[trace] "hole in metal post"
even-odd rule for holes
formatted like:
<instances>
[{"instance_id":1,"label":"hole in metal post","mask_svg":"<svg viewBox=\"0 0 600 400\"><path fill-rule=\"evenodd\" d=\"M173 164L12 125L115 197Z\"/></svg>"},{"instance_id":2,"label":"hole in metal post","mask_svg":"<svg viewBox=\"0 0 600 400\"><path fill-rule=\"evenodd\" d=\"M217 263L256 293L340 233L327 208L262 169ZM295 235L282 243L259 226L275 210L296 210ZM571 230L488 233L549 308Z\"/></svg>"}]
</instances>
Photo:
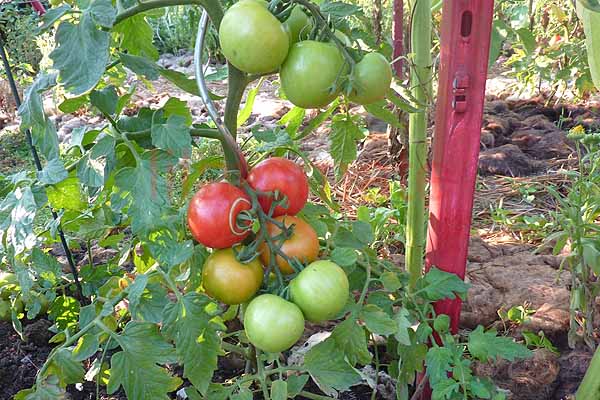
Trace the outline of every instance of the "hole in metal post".
<instances>
[{"instance_id":1,"label":"hole in metal post","mask_svg":"<svg viewBox=\"0 0 600 400\"><path fill-rule=\"evenodd\" d=\"M462 37L466 37L470 36L472 28L473 15L471 11L465 11L462 16L461 23L461 33Z\"/></svg>"}]
</instances>

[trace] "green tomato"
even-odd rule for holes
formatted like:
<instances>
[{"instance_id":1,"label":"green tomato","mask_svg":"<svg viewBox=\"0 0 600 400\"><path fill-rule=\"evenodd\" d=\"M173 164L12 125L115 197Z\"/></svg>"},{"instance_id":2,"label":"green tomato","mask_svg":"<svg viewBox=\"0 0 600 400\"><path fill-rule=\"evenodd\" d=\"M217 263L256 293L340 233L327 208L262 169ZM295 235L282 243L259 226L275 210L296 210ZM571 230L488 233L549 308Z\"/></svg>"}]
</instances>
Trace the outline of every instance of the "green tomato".
<instances>
[{"instance_id":1,"label":"green tomato","mask_svg":"<svg viewBox=\"0 0 600 400\"><path fill-rule=\"evenodd\" d=\"M4 300L0 300L0 320L5 321L10 321L11 319L11 305L9 301Z\"/></svg>"},{"instance_id":2,"label":"green tomato","mask_svg":"<svg viewBox=\"0 0 600 400\"><path fill-rule=\"evenodd\" d=\"M392 79L392 70L390 65L386 58L379 53L369 53L357 64L354 70L352 78L353 90L349 97L350 100L359 104L370 104L384 99L390 87Z\"/></svg>"},{"instance_id":3,"label":"green tomato","mask_svg":"<svg viewBox=\"0 0 600 400\"><path fill-rule=\"evenodd\" d=\"M295 105L304 108L321 108L332 102L339 94L341 88L337 84L338 77L342 77L346 72L346 65L342 55L338 48L332 44L308 40L299 42L293 45L285 62L282 66L280 74L282 88L289 101Z\"/></svg>"},{"instance_id":4,"label":"green tomato","mask_svg":"<svg viewBox=\"0 0 600 400\"><path fill-rule=\"evenodd\" d=\"M287 20L283 24L287 31L289 35L290 39L290 46L297 42L308 39L308 37L312 29L313 25L312 21L300 7L296 6L292 11L290 15Z\"/></svg>"},{"instance_id":5,"label":"green tomato","mask_svg":"<svg viewBox=\"0 0 600 400\"><path fill-rule=\"evenodd\" d=\"M319 322L333 318L343 310L349 296L349 281L343 269L333 262L325 260L320 260L312 263L299 273L292 281L289 286L290 290L291 299L302 311L307 320L313 322Z\"/></svg>"},{"instance_id":6,"label":"green tomato","mask_svg":"<svg viewBox=\"0 0 600 400\"><path fill-rule=\"evenodd\" d=\"M283 25L266 9L266 2L254 0L241 0L229 9L223 17L219 30L219 38L223 54L232 65L244 72L256 74L262 74L276 71L286 58L289 48L289 37Z\"/></svg>"},{"instance_id":7,"label":"green tomato","mask_svg":"<svg viewBox=\"0 0 600 400\"><path fill-rule=\"evenodd\" d=\"M275 353L281 352L288 349L299 340L303 333L304 329L304 318L300 309L294 304L285 300L278 296L270 294L264 294L252 300L245 311L244 322L245 333L249 341L258 348L266 352Z\"/></svg>"}]
</instances>

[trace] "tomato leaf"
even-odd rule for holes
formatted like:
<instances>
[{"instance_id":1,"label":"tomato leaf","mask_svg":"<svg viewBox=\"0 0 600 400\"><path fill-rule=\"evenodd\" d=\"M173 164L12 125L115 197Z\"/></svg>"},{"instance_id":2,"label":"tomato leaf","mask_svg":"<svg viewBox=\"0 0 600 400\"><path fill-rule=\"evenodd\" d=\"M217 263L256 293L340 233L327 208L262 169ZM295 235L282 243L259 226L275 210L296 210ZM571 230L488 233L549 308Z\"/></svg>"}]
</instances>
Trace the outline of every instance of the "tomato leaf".
<instances>
[{"instance_id":1,"label":"tomato leaf","mask_svg":"<svg viewBox=\"0 0 600 400\"><path fill-rule=\"evenodd\" d=\"M157 325L152 323L132 321L126 325L123 335L118 336L117 340L122 350L112 356L111 361L110 379L107 386L108 394L114 394L121 385L129 399L135 400L156 399L169 399L168 393L177 389L181 383L181 379L173 376L164 368L158 365L176 361L173 347L160 335Z\"/></svg>"},{"instance_id":2,"label":"tomato leaf","mask_svg":"<svg viewBox=\"0 0 600 400\"><path fill-rule=\"evenodd\" d=\"M89 333L82 336L78 341L76 346L73 350L73 361L81 362L89 358L98 351L99 345L98 335Z\"/></svg>"},{"instance_id":3,"label":"tomato leaf","mask_svg":"<svg viewBox=\"0 0 600 400\"><path fill-rule=\"evenodd\" d=\"M271 390L271 399L274 400L285 400L289 397L288 396L287 382L282 380L277 380L272 383Z\"/></svg>"},{"instance_id":4,"label":"tomato leaf","mask_svg":"<svg viewBox=\"0 0 600 400\"><path fill-rule=\"evenodd\" d=\"M364 328L358 325L357 320L353 318L349 318L337 326L332 333L330 340L333 340L338 348L342 350L351 365L361 364L366 365L370 363L372 356L367 347L367 337Z\"/></svg>"},{"instance_id":5,"label":"tomato leaf","mask_svg":"<svg viewBox=\"0 0 600 400\"><path fill-rule=\"evenodd\" d=\"M403 307L394 315L394 320L397 326L396 332L394 336L399 343L406 346L410 346L412 342L411 341L410 332L412 324L408 318L410 314L408 310Z\"/></svg>"},{"instance_id":6,"label":"tomato leaf","mask_svg":"<svg viewBox=\"0 0 600 400\"><path fill-rule=\"evenodd\" d=\"M364 107L370 114L382 120L388 124L396 128L401 128L402 124L398 116L391 111L387 107L388 103L384 100L366 105Z\"/></svg>"},{"instance_id":7,"label":"tomato leaf","mask_svg":"<svg viewBox=\"0 0 600 400\"><path fill-rule=\"evenodd\" d=\"M39 181L43 184L56 184L62 181L68 177L68 173L65 168L63 162L58 158L56 158L51 160L44 166L43 170L38 172L38 177Z\"/></svg>"},{"instance_id":8,"label":"tomato leaf","mask_svg":"<svg viewBox=\"0 0 600 400\"><path fill-rule=\"evenodd\" d=\"M57 375L62 385L73 384L78 382L82 382L85 374L85 371L80 363L74 360L71 350L64 348L59 348L56 352L46 372L49 375Z\"/></svg>"},{"instance_id":9,"label":"tomato leaf","mask_svg":"<svg viewBox=\"0 0 600 400\"><path fill-rule=\"evenodd\" d=\"M111 28L115 21L116 15L116 11L112 4L112 0L92 0L88 8L84 12L88 12L94 22L102 27L107 28Z\"/></svg>"},{"instance_id":10,"label":"tomato leaf","mask_svg":"<svg viewBox=\"0 0 600 400\"><path fill-rule=\"evenodd\" d=\"M64 400L67 394L63 389L59 387L59 379L55 376L51 376L44 380L40 385L36 385L34 389L28 389L20 391L15 395L14 400Z\"/></svg>"},{"instance_id":11,"label":"tomato leaf","mask_svg":"<svg viewBox=\"0 0 600 400\"><path fill-rule=\"evenodd\" d=\"M248 120L252 113L256 97L264 80L261 78L255 87L248 91L246 96L246 100L243 108L239 112L237 118L237 126L240 127Z\"/></svg>"},{"instance_id":12,"label":"tomato leaf","mask_svg":"<svg viewBox=\"0 0 600 400\"><path fill-rule=\"evenodd\" d=\"M56 85L56 74L40 74L31 86L26 90L23 102L19 109L19 113L21 117L21 129L24 130L29 128L31 131L33 143L49 161L59 156L59 144L55 126L44 113L43 100L41 94Z\"/></svg>"},{"instance_id":13,"label":"tomato leaf","mask_svg":"<svg viewBox=\"0 0 600 400\"><path fill-rule=\"evenodd\" d=\"M304 374L302 375L292 375L287 378L287 390L289 398L295 398L302 390L305 386L309 379L309 375Z\"/></svg>"},{"instance_id":14,"label":"tomato leaf","mask_svg":"<svg viewBox=\"0 0 600 400\"><path fill-rule=\"evenodd\" d=\"M117 34L120 38L120 47L128 51L128 53L137 56L144 56L152 60L157 60L159 56L158 50L153 44L154 33L144 14L138 14L124 20L114 26L113 33Z\"/></svg>"},{"instance_id":15,"label":"tomato leaf","mask_svg":"<svg viewBox=\"0 0 600 400\"><path fill-rule=\"evenodd\" d=\"M187 102L179 99L175 97L171 97L165 104L162 109L164 111L165 117L176 116L184 117L186 126L191 126L193 121L192 115L187 105Z\"/></svg>"},{"instance_id":16,"label":"tomato leaf","mask_svg":"<svg viewBox=\"0 0 600 400\"><path fill-rule=\"evenodd\" d=\"M452 370L453 355L451 349L446 347L441 347L432 347L427 353L425 361L427 373L432 384L434 385L440 381L447 379L447 373Z\"/></svg>"},{"instance_id":17,"label":"tomato leaf","mask_svg":"<svg viewBox=\"0 0 600 400\"><path fill-rule=\"evenodd\" d=\"M70 177L54 185L50 186L46 189L49 204L55 209L63 209L77 211L83 210L87 204L84 198L81 190L79 181L77 177Z\"/></svg>"},{"instance_id":18,"label":"tomato leaf","mask_svg":"<svg viewBox=\"0 0 600 400\"><path fill-rule=\"evenodd\" d=\"M359 117L354 117L344 114L338 114L333 117L333 121L331 125L332 131L330 135L330 140L331 144L330 151L332 156L336 163L336 171L338 176L343 175L347 169L348 165L356 159L357 155L357 142L365 137L365 131L359 127L361 124Z\"/></svg>"},{"instance_id":19,"label":"tomato leaf","mask_svg":"<svg viewBox=\"0 0 600 400\"><path fill-rule=\"evenodd\" d=\"M153 232L148 236L149 240L145 243L155 259L162 265L173 267L187 261L193 254L193 242L190 240L182 240L177 236L177 232L169 229L165 229Z\"/></svg>"},{"instance_id":20,"label":"tomato leaf","mask_svg":"<svg viewBox=\"0 0 600 400\"><path fill-rule=\"evenodd\" d=\"M185 377L204 395L207 393L213 374L217 367L217 356L220 350L220 339L217 333L217 326L211 322L212 316L206 312L206 307L211 301L207 297L197 293L191 292L182 297L178 303L169 303L164 310L164 320L163 331L167 337L174 341L178 357L183 364Z\"/></svg>"},{"instance_id":21,"label":"tomato leaf","mask_svg":"<svg viewBox=\"0 0 600 400\"><path fill-rule=\"evenodd\" d=\"M338 391L343 391L348 389L353 385L359 382L361 378L359 373L349 364L341 350L337 348L334 341L326 340L312 348L305 356L305 367L319 387L325 394L332 396Z\"/></svg>"},{"instance_id":22,"label":"tomato leaf","mask_svg":"<svg viewBox=\"0 0 600 400\"><path fill-rule=\"evenodd\" d=\"M3 199L0 203L0 243L7 243L13 246L15 254L21 254L24 250L33 248L36 243L36 236L33 231L33 223L37 210L37 206L30 187L25 187L21 188L17 188Z\"/></svg>"},{"instance_id":23,"label":"tomato leaf","mask_svg":"<svg viewBox=\"0 0 600 400\"><path fill-rule=\"evenodd\" d=\"M360 318L364 321L367 328L370 332L384 336L388 336L396 333L398 328L397 325L392 318L379 307L373 304L368 304L361 309Z\"/></svg>"},{"instance_id":24,"label":"tomato leaf","mask_svg":"<svg viewBox=\"0 0 600 400\"><path fill-rule=\"evenodd\" d=\"M469 336L469 340L467 345L470 353L473 357L483 362L491 361L498 358L502 358L511 361L520 358L531 358L532 352L524 346L515 342L512 337L505 337L497 336L496 331L492 330L485 332L483 326L478 326Z\"/></svg>"},{"instance_id":25,"label":"tomato leaf","mask_svg":"<svg viewBox=\"0 0 600 400\"><path fill-rule=\"evenodd\" d=\"M113 169L116 163L115 154L115 150L116 140L112 137L107 135L100 139L84 157L83 156L77 165L77 175L82 184L93 187L99 187L103 185Z\"/></svg>"},{"instance_id":26,"label":"tomato leaf","mask_svg":"<svg viewBox=\"0 0 600 400\"><path fill-rule=\"evenodd\" d=\"M456 275L441 270L433 266L428 273L419 282L423 287L419 290L423 292L428 300L435 301L445 299L453 299L457 296L463 299L466 295L469 285L463 281Z\"/></svg>"},{"instance_id":27,"label":"tomato leaf","mask_svg":"<svg viewBox=\"0 0 600 400\"><path fill-rule=\"evenodd\" d=\"M336 247L331 254L331 260L342 267L349 267L354 266L358 259L357 251L352 248L340 247Z\"/></svg>"},{"instance_id":28,"label":"tomato leaf","mask_svg":"<svg viewBox=\"0 0 600 400\"><path fill-rule=\"evenodd\" d=\"M299 128L302 124L306 113L306 109L299 107L295 106L283 116L278 123L279 125L286 126L286 131L290 137L294 138L297 134Z\"/></svg>"},{"instance_id":29,"label":"tomato leaf","mask_svg":"<svg viewBox=\"0 0 600 400\"><path fill-rule=\"evenodd\" d=\"M110 85L105 87L100 90L93 90L89 95L90 102L96 107L103 113L109 115L115 115L117 105L119 97L114 86Z\"/></svg>"},{"instance_id":30,"label":"tomato leaf","mask_svg":"<svg viewBox=\"0 0 600 400\"><path fill-rule=\"evenodd\" d=\"M154 113L151 130L152 144L158 148L167 151L168 153L180 158L187 158L191 157L191 146L192 140L190 134L190 129L186 122L186 118L179 115L171 115L165 120L162 116L162 110Z\"/></svg>"},{"instance_id":31,"label":"tomato leaf","mask_svg":"<svg viewBox=\"0 0 600 400\"><path fill-rule=\"evenodd\" d=\"M98 29L89 13L84 12L77 25L70 22L65 21L60 24L56 33L56 41L58 45L49 56L54 61L54 67L59 70L60 81L67 91L75 95L83 94L93 88L98 82L104 73L109 57L110 32Z\"/></svg>"},{"instance_id":32,"label":"tomato leaf","mask_svg":"<svg viewBox=\"0 0 600 400\"><path fill-rule=\"evenodd\" d=\"M71 6L68 4L64 4L57 7L53 7L47 10L46 13L42 17L43 24L38 28L38 33L43 33L51 27L61 18L72 10Z\"/></svg>"},{"instance_id":33,"label":"tomato leaf","mask_svg":"<svg viewBox=\"0 0 600 400\"><path fill-rule=\"evenodd\" d=\"M587 52L588 58L588 62L592 79L596 88L600 88L600 12L595 12L581 6L582 2L579 0L577 8L578 14L583 24L586 41ZM589 0L588 3L592 3Z\"/></svg>"}]
</instances>

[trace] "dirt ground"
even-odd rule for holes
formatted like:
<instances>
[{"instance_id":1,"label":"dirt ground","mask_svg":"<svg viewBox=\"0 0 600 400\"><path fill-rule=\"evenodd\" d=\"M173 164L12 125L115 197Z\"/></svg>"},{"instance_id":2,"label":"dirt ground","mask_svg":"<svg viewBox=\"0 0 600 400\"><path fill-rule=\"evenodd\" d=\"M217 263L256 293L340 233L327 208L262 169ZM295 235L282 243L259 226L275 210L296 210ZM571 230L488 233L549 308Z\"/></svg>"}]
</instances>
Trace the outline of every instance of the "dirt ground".
<instances>
[{"instance_id":1,"label":"dirt ground","mask_svg":"<svg viewBox=\"0 0 600 400\"><path fill-rule=\"evenodd\" d=\"M557 171L575 166L574 145L566 137L567 131L578 124L590 129L600 129L600 106L596 104L548 104L543 97L527 99L506 99L507 95L491 92L487 99L481 133L481 149L479 161L479 178L476 192L473 232L470 246L467 279L471 286L468 299L463 306L461 329L468 330L480 324L502 330L520 339L524 330L534 332L543 331L561 353L556 355L546 350L537 350L532 360L494 365L478 365L477 372L494 378L500 387L508 390L512 400L539 399L564 399L575 391L591 358L591 353L584 349L568 349L566 336L569 324L568 299L569 272L558 270L563 256L554 256L545 251L534 253L542 238L538 236L524 236L492 221L491 213L500 201L510 213L534 215L543 219L555 205L540 191L528 202L519 188L552 183L559 186L567 183ZM333 164L328 152L328 127L321 128L303 141L302 148L331 181L334 195L350 216L363 201L367 189L379 188L381 195L389 194L389 179L404 181L406 170L389 157L386 124L366 115L370 134L360 145L358 159L340 182L333 182ZM0 400L10 399L14 393L33 384L36 371L42 364L51 348L47 342L51 335L47 330L49 321L39 320L25 324L26 341L22 342L7 323L0 323ZM27 149L19 140L17 132L18 121L8 106L7 93L0 92L0 107L5 106L0 112L0 173L6 173L29 166ZM205 122L208 117L201 101L174 88L160 80L150 89L140 88L134 99L132 110L146 106L158 108L172 95L181 97L191 109L195 122ZM273 99L275 87L267 81L258 96L249 125L275 126L278 119L290 109L289 103ZM45 107L57 124L61 141L69 142L71 130L84 125L99 126L104 122L92 113L61 114L49 99ZM506 327L498 315L498 310L523 305L535 311L526 323L518 327ZM220 378L225 380L230 372L233 376L241 367L237 359L220 360ZM87 382L81 391L74 387L69 388L73 399L95 399L95 385ZM163 57L161 61L164 66L190 73L188 59ZM349 400L371 398L360 386L352 393L343 394L341 398ZM213 91L223 94L224 84L219 82L210 85ZM392 249L391 254L401 262L402 256ZM101 399L125 399L120 395ZM365 113L358 108L352 112Z\"/></svg>"}]
</instances>

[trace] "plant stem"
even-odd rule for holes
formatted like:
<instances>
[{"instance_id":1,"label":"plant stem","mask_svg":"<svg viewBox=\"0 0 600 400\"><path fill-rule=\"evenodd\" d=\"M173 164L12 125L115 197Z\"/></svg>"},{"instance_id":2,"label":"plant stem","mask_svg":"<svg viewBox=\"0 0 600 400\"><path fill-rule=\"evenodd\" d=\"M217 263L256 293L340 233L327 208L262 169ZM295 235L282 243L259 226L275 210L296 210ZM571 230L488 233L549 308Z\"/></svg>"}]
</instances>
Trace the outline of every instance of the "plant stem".
<instances>
[{"instance_id":1,"label":"plant stem","mask_svg":"<svg viewBox=\"0 0 600 400\"><path fill-rule=\"evenodd\" d=\"M578 400L597 399L600 395L600 346L596 351L594 355L583 379L576 393L575 399Z\"/></svg>"},{"instance_id":2,"label":"plant stem","mask_svg":"<svg viewBox=\"0 0 600 400\"><path fill-rule=\"evenodd\" d=\"M298 395L312 400L331 400L331 398L326 396L323 396L309 392L305 391L301 391Z\"/></svg>"},{"instance_id":3,"label":"plant stem","mask_svg":"<svg viewBox=\"0 0 600 400\"><path fill-rule=\"evenodd\" d=\"M410 277L410 289L414 289L416 283L422 272L425 237L425 196L427 153L427 107L422 111L409 114L409 167L408 190L408 205L406 231L407 231L406 262ZM431 81L431 33L432 29L431 16L431 0L413 0L411 4L412 17L411 32L411 51L414 55L414 60L411 67L410 79L413 95L420 104L428 104Z\"/></svg>"},{"instance_id":4,"label":"plant stem","mask_svg":"<svg viewBox=\"0 0 600 400\"><path fill-rule=\"evenodd\" d=\"M228 64L228 93L225 107L224 118L224 124L234 138L237 136L237 118L240 105L244 92L249 82L247 75L239 70L229 63Z\"/></svg>"}]
</instances>

